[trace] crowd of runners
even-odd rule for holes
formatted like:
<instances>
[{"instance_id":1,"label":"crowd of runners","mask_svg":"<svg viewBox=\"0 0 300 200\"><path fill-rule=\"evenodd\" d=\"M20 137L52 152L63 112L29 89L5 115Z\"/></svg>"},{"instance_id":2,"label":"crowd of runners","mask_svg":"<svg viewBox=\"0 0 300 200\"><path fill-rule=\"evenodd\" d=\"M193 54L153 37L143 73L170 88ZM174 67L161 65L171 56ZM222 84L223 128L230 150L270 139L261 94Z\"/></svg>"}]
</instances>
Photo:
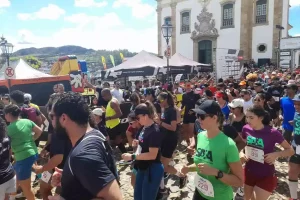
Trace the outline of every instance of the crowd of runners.
<instances>
[{"instance_id":1,"label":"crowd of runners","mask_svg":"<svg viewBox=\"0 0 300 200\"><path fill-rule=\"evenodd\" d=\"M170 190L164 184L170 174L179 178L179 188L186 187L188 173L195 172L194 181L195 190L193 200L215 199L220 200L230 200L234 198L233 188L238 188L237 194L247 200L267 200L277 186L274 163L277 158L289 159L288 183L292 200L297 200L298 178L300 171L300 93L300 75L289 71L273 70L263 70L257 71L253 69L244 73L239 81L232 78L215 80L209 75L201 76L188 81L163 84L158 81L135 81L133 90L121 90L119 81L112 86L106 81L99 87L86 82L86 86L95 89L96 95L90 104L79 93L65 92L62 84L55 86L47 104L47 113L43 114L38 106L31 103L31 95L17 90L1 97L0 140L0 200L16 199L23 195L27 200L36 199L32 189L32 171L36 174L35 182L40 184L40 195L43 200L85 200L96 199L119 200L123 199L116 164L130 166L132 170L131 179L135 200L146 200L167 199ZM191 164L176 168L173 159L178 144L186 145L185 154L191 159ZM121 122L122 112L120 105L127 102L131 103L130 113L127 118L128 124L127 130L123 130ZM40 137L49 119L48 140L40 153L38 150ZM112 150L117 147L122 154L122 161L116 161Z\"/></svg>"}]
</instances>

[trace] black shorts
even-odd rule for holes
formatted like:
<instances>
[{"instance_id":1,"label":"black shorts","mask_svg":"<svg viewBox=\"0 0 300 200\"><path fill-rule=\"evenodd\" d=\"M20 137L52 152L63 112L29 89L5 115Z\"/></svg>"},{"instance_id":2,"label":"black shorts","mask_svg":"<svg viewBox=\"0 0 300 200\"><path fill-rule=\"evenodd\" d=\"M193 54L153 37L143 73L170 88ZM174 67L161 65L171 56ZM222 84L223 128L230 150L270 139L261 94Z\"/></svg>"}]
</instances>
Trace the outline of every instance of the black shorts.
<instances>
[{"instance_id":1,"label":"black shorts","mask_svg":"<svg viewBox=\"0 0 300 200\"><path fill-rule=\"evenodd\" d=\"M196 116L193 114L189 115L189 114L185 115L184 114L183 120L183 124L186 124L195 123L196 119Z\"/></svg>"},{"instance_id":2,"label":"black shorts","mask_svg":"<svg viewBox=\"0 0 300 200\"><path fill-rule=\"evenodd\" d=\"M178 133L176 132L172 133L165 133L165 136L162 143L161 148L161 155L166 158L172 158L174 152L177 146L178 140Z\"/></svg>"},{"instance_id":3,"label":"black shorts","mask_svg":"<svg viewBox=\"0 0 300 200\"><path fill-rule=\"evenodd\" d=\"M300 166L300 155L295 154L291 156L289 160L289 162L296 164L299 164ZM296 148L294 147L293 147L295 151L296 153Z\"/></svg>"},{"instance_id":4,"label":"black shorts","mask_svg":"<svg viewBox=\"0 0 300 200\"><path fill-rule=\"evenodd\" d=\"M116 137L121 135L122 134L122 130L121 123L118 124L118 125L113 128L107 128L107 132L110 139L110 140L114 140Z\"/></svg>"}]
</instances>

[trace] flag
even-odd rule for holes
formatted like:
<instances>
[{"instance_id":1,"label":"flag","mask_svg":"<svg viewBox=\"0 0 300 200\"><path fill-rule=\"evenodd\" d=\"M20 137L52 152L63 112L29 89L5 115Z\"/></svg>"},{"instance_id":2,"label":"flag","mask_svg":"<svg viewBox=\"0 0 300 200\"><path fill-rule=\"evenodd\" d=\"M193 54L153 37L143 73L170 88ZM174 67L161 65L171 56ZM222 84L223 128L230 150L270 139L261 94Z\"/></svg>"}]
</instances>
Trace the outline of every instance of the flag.
<instances>
[{"instance_id":1,"label":"flag","mask_svg":"<svg viewBox=\"0 0 300 200\"><path fill-rule=\"evenodd\" d=\"M120 51L120 56L123 63L124 61L124 56Z\"/></svg>"},{"instance_id":2,"label":"flag","mask_svg":"<svg viewBox=\"0 0 300 200\"><path fill-rule=\"evenodd\" d=\"M110 55L110 58L113 65L115 68L115 64L113 55Z\"/></svg>"},{"instance_id":3,"label":"flag","mask_svg":"<svg viewBox=\"0 0 300 200\"><path fill-rule=\"evenodd\" d=\"M106 65L106 61L104 56L101 56L102 60L102 63L105 71L107 69Z\"/></svg>"}]
</instances>

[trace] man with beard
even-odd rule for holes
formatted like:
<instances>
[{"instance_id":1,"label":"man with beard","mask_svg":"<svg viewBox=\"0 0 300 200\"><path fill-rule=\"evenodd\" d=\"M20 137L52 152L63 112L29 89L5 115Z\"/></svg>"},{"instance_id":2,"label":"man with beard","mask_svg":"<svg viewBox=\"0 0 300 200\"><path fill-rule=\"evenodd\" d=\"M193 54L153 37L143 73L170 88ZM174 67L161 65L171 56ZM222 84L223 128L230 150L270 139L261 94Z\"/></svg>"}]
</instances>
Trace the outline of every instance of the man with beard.
<instances>
[{"instance_id":1,"label":"man with beard","mask_svg":"<svg viewBox=\"0 0 300 200\"><path fill-rule=\"evenodd\" d=\"M51 113L50 114L54 130L58 137L65 140L70 139L73 148L62 171L57 168L52 178L52 185L57 187L61 182L62 190L61 195L63 199L68 200L102 199L117 200L121 200L122 198L121 192L117 181L118 177L115 164L111 154L111 150L103 135L97 130L91 128L88 122L89 120L89 107L82 96L77 93L69 92L62 95L54 105Z\"/></svg>"}]
</instances>

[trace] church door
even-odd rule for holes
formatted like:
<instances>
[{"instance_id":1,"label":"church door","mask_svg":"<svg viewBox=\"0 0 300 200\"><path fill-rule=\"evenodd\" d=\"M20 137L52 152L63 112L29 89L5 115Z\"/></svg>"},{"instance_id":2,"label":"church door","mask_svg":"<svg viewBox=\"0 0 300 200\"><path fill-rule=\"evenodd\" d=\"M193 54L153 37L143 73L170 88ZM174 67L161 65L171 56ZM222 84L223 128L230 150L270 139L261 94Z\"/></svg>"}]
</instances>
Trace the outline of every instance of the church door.
<instances>
[{"instance_id":1,"label":"church door","mask_svg":"<svg viewBox=\"0 0 300 200\"><path fill-rule=\"evenodd\" d=\"M198 55L198 62L200 63L207 64L211 64L212 62L212 41L208 40L203 40L199 42L198 43L199 52Z\"/></svg>"}]
</instances>

